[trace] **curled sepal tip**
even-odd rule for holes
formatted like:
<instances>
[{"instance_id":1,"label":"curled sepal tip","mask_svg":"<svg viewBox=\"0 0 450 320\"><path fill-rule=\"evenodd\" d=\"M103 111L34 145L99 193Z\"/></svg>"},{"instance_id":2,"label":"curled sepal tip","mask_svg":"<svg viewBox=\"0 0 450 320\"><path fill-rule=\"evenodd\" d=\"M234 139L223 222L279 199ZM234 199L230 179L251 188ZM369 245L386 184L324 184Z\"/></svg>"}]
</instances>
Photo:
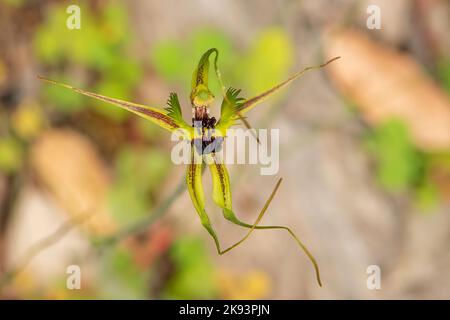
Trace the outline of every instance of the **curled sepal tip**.
<instances>
[{"instance_id":1,"label":"curled sepal tip","mask_svg":"<svg viewBox=\"0 0 450 320\"><path fill-rule=\"evenodd\" d=\"M243 238L227 248L222 250L221 247L220 242L216 233L205 210L205 203L202 182L202 164L195 164L194 151L192 151L192 155L191 162L188 166L186 174L186 180L188 187L189 194L203 226L208 232L214 240L218 254L222 255L228 252L244 242L249 237L263 217L275 195L281 183L282 179L279 179L275 187L258 216L254 224L249 226L249 230ZM212 172L213 176L216 173Z\"/></svg>"},{"instance_id":2,"label":"curled sepal tip","mask_svg":"<svg viewBox=\"0 0 450 320\"><path fill-rule=\"evenodd\" d=\"M290 234L290 235L304 252L311 262L314 268L318 285L322 286L319 267L317 261L309 250L290 228L284 226L272 225L259 225L259 222L262 217L258 217L256 223L252 225L242 221L237 217L232 208L232 198L229 177L226 167L220 163L213 156L213 160L209 166L211 171L213 182L213 200L217 205L223 209L223 214L226 219L235 224L245 228L249 228L251 232L255 229L279 229L284 230ZM265 212L281 182L280 178L274 191L266 203L262 211L262 215Z\"/></svg>"},{"instance_id":3,"label":"curled sepal tip","mask_svg":"<svg viewBox=\"0 0 450 320\"><path fill-rule=\"evenodd\" d=\"M208 107L212 102L214 98L213 93L209 89L208 83L210 62L209 61L211 54L215 53L214 67L220 83L221 83L221 77L217 67L218 54L218 50L215 48L211 48L204 53L201 57L199 61L198 65L194 71L192 78L192 88L190 97L191 103L193 107Z\"/></svg>"}]
</instances>

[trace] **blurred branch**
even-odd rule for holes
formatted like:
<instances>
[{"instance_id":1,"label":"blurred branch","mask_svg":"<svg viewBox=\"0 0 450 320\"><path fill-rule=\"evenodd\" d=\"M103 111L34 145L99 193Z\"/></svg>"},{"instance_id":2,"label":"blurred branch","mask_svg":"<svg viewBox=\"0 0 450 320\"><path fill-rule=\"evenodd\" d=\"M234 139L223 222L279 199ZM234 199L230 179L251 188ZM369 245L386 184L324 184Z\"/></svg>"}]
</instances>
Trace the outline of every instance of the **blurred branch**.
<instances>
[{"instance_id":1,"label":"blurred branch","mask_svg":"<svg viewBox=\"0 0 450 320\"><path fill-rule=\"evenodd\" d=\"M167 211L175 200L186 190L186 185L184 175L178 185L170 195L166 197L162 203L147 217L134 223L127 227L110 236L96 240L94 244L101 249L115 244L121 240L127 237L141 232L147 229L149 225L150 225L167 212Z\"/></svg>"},{"instance_id":2,"label":"blurred branch","mask_svg":"<svg viewBox=\"0 0 450 320\"><path fill-rule=\"evenodd\" d=\"M30 262L39 254L44 250L48 248L56 243L69 233L73 228L79 225L85 221L93 215L91 214L87 214L83 215L80 215L63 223L63 224L59 226L55 232L32 245L25 253L19 263L9 271L5 272L5 273L0 279L0 289L1 289L16 276L27 267Z\"/></svg>"},{"instance_id":3,"label":"blurred branch","mask_svg":"<svg viewBox=\"0 0 450 320\"><path fill-rule=\"evenodd\" d=\"M44 238L33 245L27 250L20 262L17 266L6 272L0 279L0 290L16 276L25 269L28 264L39 254L43 251L56 243L69 233L74 227L78 226L88 218L92 216L92 214L85 214L64 222L54 233ZM164 214L169 209L172 204L186 189L186 185L183 177L179 184L175 189L154 211L149 217L141 220L108 237L95 241L95 244L101 249L115 244L124 238L143 231L150 225Z\"/></svg>"}]
</instances>

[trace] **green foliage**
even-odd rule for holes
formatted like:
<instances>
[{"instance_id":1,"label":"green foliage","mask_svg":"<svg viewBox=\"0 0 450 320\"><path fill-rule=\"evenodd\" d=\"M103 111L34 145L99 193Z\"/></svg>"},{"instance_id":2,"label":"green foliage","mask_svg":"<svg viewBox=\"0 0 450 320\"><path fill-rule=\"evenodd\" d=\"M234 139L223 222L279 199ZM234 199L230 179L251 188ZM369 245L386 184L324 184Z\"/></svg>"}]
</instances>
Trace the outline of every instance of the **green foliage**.
<instances>
[{"instance_id":1,"label":"green foliage","mask_svg":"<svg viewBox=\"0 0 450 320\"><path fill-rule=\"evenodd\" d=\"M217 296L217 291L215 279L214 267L202 240L197 238L185 237L187 238L179 238L174 244L170 251L170 256L176 265L176 269L175 273L169 281L166 287L164 294L166 298L173 299L210 299Z\"/></svg>"},{"instance_id":2,"label":"green foliage","mask_svg":"<svg viewBox=\"0 0 450 320\"><path fill-rule=\"evenodd\" d=\"M141 67L136 59L129 55L126 50L127 46L131 40L126 11L118 1L109 2L99 16L93 16L85 1L80 4L82 14L80 30L71 30L66 27L66 20L68 16L65 6L56 6L50 10L46 20L39 28L34 39L34 48L37 56L41 63L51 67L57 73L51 77L61 80L70 78L69 71L81 68L91 72L95 72L98 76L93 89L102 94L123 99L129 99L132 95L132 90L140 80L142 75ZM102 103L91 100L87 100L83 97L65 92L59 88L52 88L48 86L45 90L45 97L60 110L68 112L76 112L90 104L98 106L97 111L117 121L123 120L129 115L121 109L105 108ZM62 64L67 66L64 71L59 69ZM88 87L89 83L83 83L80 87Z\"/></svg>"},{"instance_id":3,"label":"green foliage","mask_svg":"<svg viewBox=\"0 0 450 320\"><path fill-rule=\"evenodd\" d=\"M111 210L115 219L122 225L132 223L142 218L148 214L152 204L151 197L153 190L154 192L166 176L170 164L165 154L155 149L149 150L139 150L128 148L121 150L115 161L115 166L116 180L110 192L109 201Z\"/></svg>"},{"instance_id":4,"label":"green foliage","mask_svg":"<svg viewBox=\"0 0 450 320\"><path fill-rule=\"evenodd\" d=\"M432 169L438 167L443 169L446 162L450 166L450 157L448 163L443 155L432 154L421 152L413 145L406 126L402 121L393 119L386 122L374 130L367 142L369 149L376 158L377 166L377 177L382 186L389 191L396 192L411 191L414 195L415 205L424 212L428 211L437 205L440 199L439 188L433 180L430 173Z\"/></svg>"},{"instance_id":5,"label":"green foliage","mask_svg":"<svg viewBox=\"0 0 450 320\"><path fill-rule=\"evenodd\" d=\"M51 65L61 63L67 61L82 65L93 66L100 69L111 65L112 58L112 54L105 45L107 40L100 30L91 14L89 9L84 5L80 5L82 14L82 20L81 29L77 30L71 30L66 27L66 22L68 15L65 10L66 6L61 6L55 7L49 10L47 19L37 31L34 41L34 47L37 55L41 62Z\"/></svg>"},{"instance_id":6,"label":"green foliage","mask_svg":"<svg viewBox=\"0 0 450 320\"><path fill-rule=\"evenodd\" d=\"M390 191L404 191L415 185L422 180L425 164L423 156L416 149L411 142L407 128L405 124L399 120L389 120L375 129L373 133L369 138L368 143L369 148L375 157L377 162L377 175L378 179L383 186Z\"/></svg>"}]
</instances>

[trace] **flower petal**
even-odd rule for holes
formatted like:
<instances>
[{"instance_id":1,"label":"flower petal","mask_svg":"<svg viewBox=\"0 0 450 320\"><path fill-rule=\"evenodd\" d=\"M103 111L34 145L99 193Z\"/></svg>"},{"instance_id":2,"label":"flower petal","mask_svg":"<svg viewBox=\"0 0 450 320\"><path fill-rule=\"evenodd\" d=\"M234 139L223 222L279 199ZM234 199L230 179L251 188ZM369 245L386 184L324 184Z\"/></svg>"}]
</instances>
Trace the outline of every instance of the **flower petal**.
<instances>
[{"instance_id":1,"label":"flower petal","mask_svg":"<svg viewBox=\"0 0 450 320\"><path fill-rule=\"evenodd\" d=\"M283 82L264 92L252 98L248 99L239 107L237 111L243 114L247 112L251 109L257 104L263 101L290 83L303 75L308 71L321 68L326 66L332 62L340 58L341 57L336 57L323 64L316 66L307 67L300 71L296 73L292 76Z\"/></svg>"},{"instance_id":2,"label":"flower petal","mask_svg":"<svg viewBox=\"0 0 450 320\"><path fill-rule=\"evenodd\" d=\"M161 127L170 131L181 128L190 128L183 120L182 123L179 119L175 119L171 117L163 110L138 104L105 96L95 93L90 92L56 81L48 79L38 76L38 78L44 81L67 88L84 95L112 104L129 111L134 113L160 126Z\"/></svg>"}]
</instances>

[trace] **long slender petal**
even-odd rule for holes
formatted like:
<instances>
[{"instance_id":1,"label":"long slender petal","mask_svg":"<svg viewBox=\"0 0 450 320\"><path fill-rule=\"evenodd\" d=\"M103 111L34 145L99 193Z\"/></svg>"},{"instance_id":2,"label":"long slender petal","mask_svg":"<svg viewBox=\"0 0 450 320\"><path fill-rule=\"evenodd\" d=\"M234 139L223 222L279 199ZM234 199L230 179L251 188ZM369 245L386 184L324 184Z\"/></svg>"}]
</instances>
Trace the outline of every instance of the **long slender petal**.
<instances>
[{"instance_id":1,"label":"long slender petal","mask_svg":"<svg viewBox=\"0 0 450 320\"><path fill-rule=\"evenodd\" d=\"M194 154L195 150L192 150L191 155L191 163L187 166L186 177L186 182L188 187L188 191L195 208L200 218L201 222L203 226L213 238L219 255L221 253L220 244L217 236L212 225L208 216L205 210L205 204L203 187L202 180L202 163L197 164L194 159L195 155Z\"/></svg>"},{"instance_id":2,"label":"long slender petal","mask_svg":"<svg viewBox=\"0 0 450 320\"><path fill-rule=\"evenodd\" d=\"M248 238L262 218L274 196L281 182L281 178L278 182L272 193L266 202L263 208L260 212L254 224L250 225L250 229L245 236L238 241L222 251L218 237L213 227L205 210L205 203L202 182L202 164L196 164L195 161L194 154L195 150L192 150L191 157L191 164L187 166L186 180L190 196L196 210L199 215L202 224L214 240L217 251L220 255L224 254L241 244ZM216 174L212 172L213 175Z\"/></svg>"},{"instance_id":3,"label":"long slender petal","mask_svg":"<svg viewBox=\"0 0 450 320\"><path fill-rule=\"evenodd\" d=\"M185 123L177 119L174 119L168 115L165 110L160 109L134 103L105 96L95 93L86 91L57 81L38 76L38 78L44 81L67 88L84 95L115 105L123 109L127 110L136 114L160 126L161 127L170 131L181 128L186 129L190 127Z\"/></svg>"},{"instance_id":4,"label":"long slender petal","mask_svg":"<svg viewBox=\"0 0 450 320\"><path fill-rule=\"evenodd\" d=\"M264 92L252 98L248 99L244 102L239 107L237 111L243 114L247 112L259 103L263 101L290 83L303 75L308 71L321 68L326 66L341 57L336 57L320 65L307 67L300 71L296 73L292 76L283 82Z\"/></svg>"}]
</instances>

